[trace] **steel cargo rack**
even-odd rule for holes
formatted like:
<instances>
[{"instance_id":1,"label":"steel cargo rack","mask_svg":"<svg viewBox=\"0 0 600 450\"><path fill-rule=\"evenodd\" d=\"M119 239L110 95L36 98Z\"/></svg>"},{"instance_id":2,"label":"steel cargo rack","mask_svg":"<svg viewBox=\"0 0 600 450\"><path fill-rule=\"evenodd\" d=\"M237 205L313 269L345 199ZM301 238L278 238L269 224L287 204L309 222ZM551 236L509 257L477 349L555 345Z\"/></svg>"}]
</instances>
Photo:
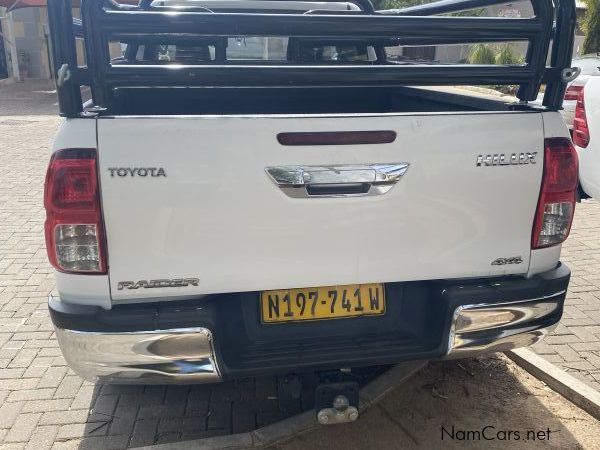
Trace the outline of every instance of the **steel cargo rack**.
<instances>
[{"instance_id":1,"label":"steel cargo rack","mask_svg":"<svg viewBox=\"0 0 600 450\"><path fill-rule=\"evenodd\" d=\"M74 117L109 110L115 89L149 87L271 88L286 87L383 87L447 85L519 85L517 96L522 103L536 100L541 84L546 83L543 105L551 110L561 109L567 80L574 75L570 67L576 18L574 0L530 0L535 14L528 18L473 17L448 14L478 8L506 4L508 0L442 0L424 5L395 10L376 11L369 0L347 0L358 7L351 11L309 10L304 12L271 10L245 11L214 11L202 6L189 7L159 6L148 0L141 0L136 5L119 3L114 0L81 0L81 20L74 19L71 0L48 0L53 60L61 116ZM194 39L203 40L225 39L232 36L280 36L314 40L389 42L409 46L512 42L528 42L525 63L512 65L458 64L401 64L386 59L382 44L376 46L378 60L371 64L300 64L272 61L248 64L216 58L201 64L153 65L147 64L111 63L108 43L118 41L128 43L162 39L171 42ZM93 106L83 110L81 86L90 86ZM78 65L76 38L83 38L85 43L85 64Z\"/></svg>"}]
</instances>

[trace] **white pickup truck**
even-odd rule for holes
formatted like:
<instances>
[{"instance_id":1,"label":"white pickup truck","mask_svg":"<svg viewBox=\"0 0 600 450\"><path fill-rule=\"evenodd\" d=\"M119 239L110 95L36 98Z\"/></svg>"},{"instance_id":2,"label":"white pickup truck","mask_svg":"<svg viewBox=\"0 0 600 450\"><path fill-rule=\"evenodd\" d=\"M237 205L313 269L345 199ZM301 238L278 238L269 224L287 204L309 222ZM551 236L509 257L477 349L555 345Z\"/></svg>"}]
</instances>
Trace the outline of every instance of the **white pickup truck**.
<instances>
[{"instance_id":1,"label":"white pickup truck","mask_svg":"<svg viewBox=\"0 0 600 450\"><path fill-rule=\"evenodd\" d=\"M495 2L488 0L446 0L403 10L375 11L368 0L345 2L197 1L127 5L109 0L82 0L82 22L73 19L70 0L48 0L61 115L66 117L55 140L46 181L46 236L49 259L56 270L57 295L48 300L63 355L74 370L85 378L118 383L211 382L248 376L332 370L427 359L463 357L533 344L559 321L571 272L560 260L561 244L569 234L576 199L577 155L559 111L569 75L575 7L572 0L532 0L535 16L523 18L467 17L446 14ZM440 64L387 58L389 47L515 41L528 42L527 62L513 65ZM461 85L519 85L516 103L479 96ZM531 105L542 82L547 83L544 106ZM75 49L78 38L85 40L85 65ZM90 86L93 99L83 105L80 87Z\"/></svg>"}]
</instances>

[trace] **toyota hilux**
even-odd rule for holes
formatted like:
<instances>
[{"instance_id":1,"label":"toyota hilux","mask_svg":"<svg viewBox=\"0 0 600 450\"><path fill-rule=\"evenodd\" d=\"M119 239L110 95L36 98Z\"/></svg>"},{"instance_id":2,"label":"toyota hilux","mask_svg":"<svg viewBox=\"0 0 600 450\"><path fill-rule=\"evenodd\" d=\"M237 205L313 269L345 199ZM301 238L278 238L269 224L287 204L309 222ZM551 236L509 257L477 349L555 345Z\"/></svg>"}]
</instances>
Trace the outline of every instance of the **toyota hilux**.
<instances>
[{"instance_id":1,"label":"toyota hilux","mask_svg":"<svg viewBox=\"0 0 600 450\"><path fill-rule=\"evenodd\" d=\"M118 383L198 383L252 376L324 371L445 358L458 358L532 345L560 321L571 271L560 261L561 245L569 234L576 201L578 161L560 111L566 85L576 72L570 67L575 21L574 0L531 0L531 17L501 17L464 14L460 11L500 5L506 0L444 0L402 9L376 10L369 0L333 1L209 0L149 1L81 0L81 17L74 17L71 0L49 0L52 52L62 123L55 140L45 183L46 238L49 260L56 270L57 293L48 302L62 352L73 370L87 379ZM525 49L523 62L497 63L442 62L431 48L519 42ZM489 96L470 86L510 86L516 98ZM543 83L545 87L543 104L533 104Z\"/></svg>"}]
</instances>

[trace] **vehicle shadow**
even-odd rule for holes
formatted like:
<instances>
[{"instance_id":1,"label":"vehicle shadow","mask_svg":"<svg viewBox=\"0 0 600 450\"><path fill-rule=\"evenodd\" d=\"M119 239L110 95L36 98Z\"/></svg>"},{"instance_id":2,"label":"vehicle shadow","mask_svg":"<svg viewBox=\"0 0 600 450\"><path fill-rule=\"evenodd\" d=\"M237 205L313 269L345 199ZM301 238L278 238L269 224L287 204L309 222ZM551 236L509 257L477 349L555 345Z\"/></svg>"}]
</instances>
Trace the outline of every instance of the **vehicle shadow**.
<instances>
[{"instance_id":1,"label":"vehicle shadow","mask_svg":"<svg viewBox=\"0 0 600 450\"><path fill-rule=\"evenodd\" d=\"M318 428L300 435L287 442L271 447L278 450L313 449L422 448L505 448L507 444L514 448L536 448L544 444L556 448L592 448L600 432L600 425L583 412L516 366L501 354L486 358L432 363L383 399L379 404L365 412L356 423ZM82 435L70 437L83 449L113 449L165 443L177 444L183 441L249 431L301 411L302 404L291 405L292 410L283 411L277 399L276 378L260 378L208 385L182 386L135 386L95 385L88 417Z\"/></svg>"},{"instance_id":2,"label":"vehicle shadow","mask_svg":"<svg viewBox=\"0 0 600 450\"><path fill-rule=\"evenodd\" d=\"M526 449L545 447L567 449L598 448L600 428L597 421L512 363L504 355L498 354L486 358L432 363L369 410L354 424L322 428L314 432L300 435L288 442L270 447L274 450L319 449L342 449L346 450L376 448L428 449L445 448L503 449L507 448Z\"/></svg>"},{"instance_id":3,"label":"vehicle shadow","mask_svg":"<svg viewBox=\"0 0 600 450\"><path fill-rule=\"evenodd\" d=\"M71 440L78 443L81 449L113 449L165 443L175 443L188 440L219 436L250 431L299 413L304 409L301 399L283 404L278 397L278 377L261 377L207 385L150 385L146 386L128 385L94 385L89 406L89 413L82 430L75 428L72 436L62 436L63 440Z\"/></svg>"}]
</instances>

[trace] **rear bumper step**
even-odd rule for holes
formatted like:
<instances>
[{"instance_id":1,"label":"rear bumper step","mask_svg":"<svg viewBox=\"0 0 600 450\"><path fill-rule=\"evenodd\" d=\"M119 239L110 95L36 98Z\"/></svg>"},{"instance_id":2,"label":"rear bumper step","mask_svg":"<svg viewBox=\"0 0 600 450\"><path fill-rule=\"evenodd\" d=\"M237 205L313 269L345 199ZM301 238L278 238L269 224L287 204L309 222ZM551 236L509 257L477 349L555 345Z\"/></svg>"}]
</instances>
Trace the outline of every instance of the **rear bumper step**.
<instances>
[{"instance_id":1,"label":"rear bumper step","mask_svg":"<svg viewBox=\"0 0 600 450\"><path fill-rule=\"evenodd\" d=\"M190 301L121 305L108 310L97 307L69 304L54 298L49 298L49 307L63 354L71 367L84 378L120 383L213 382L225 378L388 364L409 360L462 357L530 345L537 341L560 320L570 276L570 270L561 263L557 268L528 279L512 276L503 278L400 283L386 284L387 311L385 316L264 326L259 321L258 293L221 294Z\"/></svg>"},{"instance_id":2,"label":"rear bumper step","mask_svg":"<svg viewBox=\"0 0 600 450\"><path fill-rule=\"evenodd\" d=\"M220 380L213 347L211 332L204 327L133 332L132 333L86 332L64 329L55 330L62 351L69 365L81 376L87 379L123 383L200 383L214 382Z\"/></svg>"}]
</instances>

